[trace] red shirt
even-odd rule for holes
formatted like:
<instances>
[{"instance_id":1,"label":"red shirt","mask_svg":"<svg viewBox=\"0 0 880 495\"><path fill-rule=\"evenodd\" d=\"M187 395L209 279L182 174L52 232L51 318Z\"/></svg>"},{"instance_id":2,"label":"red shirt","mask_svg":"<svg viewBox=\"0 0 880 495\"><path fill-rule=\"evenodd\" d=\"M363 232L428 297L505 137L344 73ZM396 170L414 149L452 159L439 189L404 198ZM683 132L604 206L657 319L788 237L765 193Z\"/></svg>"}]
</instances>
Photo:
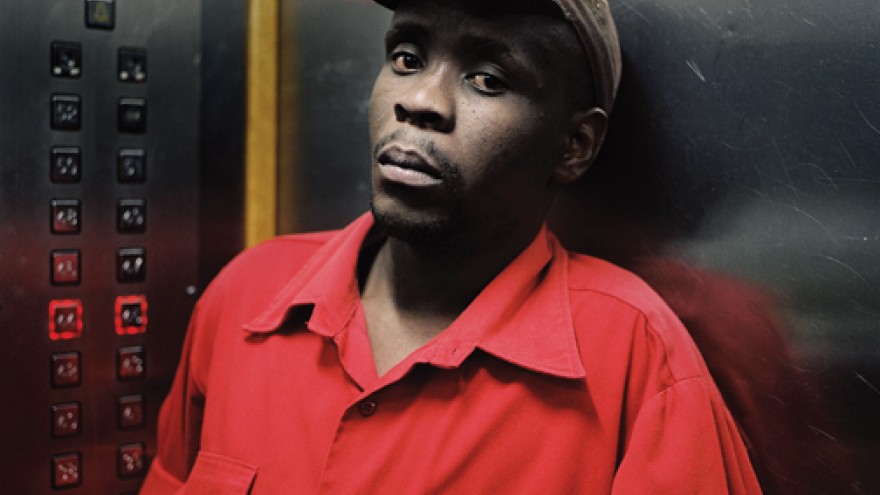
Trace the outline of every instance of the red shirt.
<instances>
[{"instance_id":1,"label":"red shirt","mask_svg":"<svg viewBox=\"0 0 880 495\"><path fill-rule=\"evenodd\" d=\"M145 494L173 493L185 484L187 493L240 494L394 494L483 493L526 494L687 494L761 493L739 434L694 345L676 317L644 283L626 271L597 259L568 253L549 232L543 229L530 246L493 280L449 328L379 378L375 372L355 271L361 246L373 222L367 214L341 232L281 237L251 249L232 262L213 282L195 309L176 379L160 414L158 451L143 488Z\"/></svg>"}]
</instances>

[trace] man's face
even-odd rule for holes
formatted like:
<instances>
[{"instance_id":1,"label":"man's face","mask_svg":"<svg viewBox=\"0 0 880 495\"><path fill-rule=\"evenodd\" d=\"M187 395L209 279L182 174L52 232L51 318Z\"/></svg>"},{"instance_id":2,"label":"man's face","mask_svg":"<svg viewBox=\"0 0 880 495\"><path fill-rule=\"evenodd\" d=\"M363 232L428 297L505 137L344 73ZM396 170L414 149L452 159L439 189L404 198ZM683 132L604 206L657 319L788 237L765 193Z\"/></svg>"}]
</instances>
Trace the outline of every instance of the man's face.
<instances>
[{"instance_id":1,"label":"man's face","mask_svg":"<svg viewBox=\"0 0 880 495\"><path fill-rule=\"evenodd\" d=\"M372 147L373 210L378 223L385 225L391 235L412 242L430 243L485 236L509 235L514 231L533 231L542 222L553 196L552 171L564 154L572 110L567 104L562 76L566 63L554 48L558 35L568 28L563 20L546 16L492 12L473 0L429 0L400 2L386 38L386 62L375 83L371 101L370 127Z\"/></svg>"}]
</instances>

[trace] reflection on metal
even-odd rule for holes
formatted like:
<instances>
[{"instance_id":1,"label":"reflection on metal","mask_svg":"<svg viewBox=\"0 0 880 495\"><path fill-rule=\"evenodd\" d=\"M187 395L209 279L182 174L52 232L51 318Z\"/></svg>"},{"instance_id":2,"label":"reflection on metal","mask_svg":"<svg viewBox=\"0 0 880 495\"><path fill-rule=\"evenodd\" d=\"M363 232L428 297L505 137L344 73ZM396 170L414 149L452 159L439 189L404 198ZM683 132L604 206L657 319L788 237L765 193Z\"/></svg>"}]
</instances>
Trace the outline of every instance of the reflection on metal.
<instances>
[{"instance_id":1,"label":"reflection on metal","mask_svg":"<svg viewBox=\"0 0 880 495\"><path fill-rule=\"evenodd\" d=\"M564 192L555 228L571 247L605 257L640 274L663 296L689 329L751 446L752 457L766 493L880 493L875 463L880 449L880 394L875 393L880 377L880 248L880 164L877 160L880 138L874 124L880 121L880 66L876 62L878 9L874 1L863 0L833 5L817 0L707 0L699 2L677 0L666 2L633 1L614 4L626 61L623 82L606 147L585 180Z\"/></svg>"},{"instance_id":2,"label":"reflection on metal","mask_svg":"<svg viewBox=\"0 0 880 495\"><path fill-rule=\"evenodd\" d=\"M383 61L383 40L390 16L389 12L370 1L352 0L282 0L281 47L279 174L279 203L278 218L279 232L306 231L341 227L368 208L370 187L368 127L368 107L373 81Z\"/></svg>"},{"instance_id":3,"label":"reflection on metal","mask_svg":"<svg viewBox=\"0 0 880 495\"><path fill-rule=\"evenodd\" d=\"M276 112L278 103L278 0L250 0L248 17L247 101L246 162L246 245L251 246L276 234L276 208L277 144L278 129Z\"/></svg>"}]
</instances>

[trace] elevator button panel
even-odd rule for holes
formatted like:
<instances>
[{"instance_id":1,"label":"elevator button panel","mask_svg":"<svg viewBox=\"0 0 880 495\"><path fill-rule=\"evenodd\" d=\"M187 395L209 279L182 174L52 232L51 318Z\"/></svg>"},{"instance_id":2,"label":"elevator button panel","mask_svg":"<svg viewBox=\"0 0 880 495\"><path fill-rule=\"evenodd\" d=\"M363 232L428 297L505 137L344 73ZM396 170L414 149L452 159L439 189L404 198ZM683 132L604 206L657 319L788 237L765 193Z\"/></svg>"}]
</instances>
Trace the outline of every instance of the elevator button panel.
<instances>
[{"instance_id":1,"label":"elevator button panel","mask_svg":"<svg viewBox=\"0 0 880 495\"><path fill-rule=\"evenodd\" d=\"M5 349L0 396L15 399L0 411L0 444L17 455L15 462L0 463L0 493L137 494L156 442L158 408L169 387L200 282L202 234L212 222L202 223L200 151L201 92L201 35L202 0L175 2L93 0L1 1L0 12L0 115L0 169L0 349ZM147 251L154 266L147 272Z\"/></svg>"}]
</instances>

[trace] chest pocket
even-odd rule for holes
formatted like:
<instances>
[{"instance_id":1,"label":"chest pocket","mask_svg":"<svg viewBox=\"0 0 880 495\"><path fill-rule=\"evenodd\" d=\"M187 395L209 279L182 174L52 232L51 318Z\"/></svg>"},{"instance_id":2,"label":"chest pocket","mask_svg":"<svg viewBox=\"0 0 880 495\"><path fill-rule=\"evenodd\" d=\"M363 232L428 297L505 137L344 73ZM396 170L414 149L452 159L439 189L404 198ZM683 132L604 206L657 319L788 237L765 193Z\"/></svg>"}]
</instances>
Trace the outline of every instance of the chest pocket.
<instances>
[{"instance_id":1,"label":"chest pocket","mask_svg":"<svg viewBox=\"0 0 880 495\"><path fill-rule=\"evenodd\" d=\"M201 451L198 455L193 468L185 484L177 495L245 495L249 494L254 482L256 474L256 468L238 460L217 454Z\"/></svg>"}]
</instances>

